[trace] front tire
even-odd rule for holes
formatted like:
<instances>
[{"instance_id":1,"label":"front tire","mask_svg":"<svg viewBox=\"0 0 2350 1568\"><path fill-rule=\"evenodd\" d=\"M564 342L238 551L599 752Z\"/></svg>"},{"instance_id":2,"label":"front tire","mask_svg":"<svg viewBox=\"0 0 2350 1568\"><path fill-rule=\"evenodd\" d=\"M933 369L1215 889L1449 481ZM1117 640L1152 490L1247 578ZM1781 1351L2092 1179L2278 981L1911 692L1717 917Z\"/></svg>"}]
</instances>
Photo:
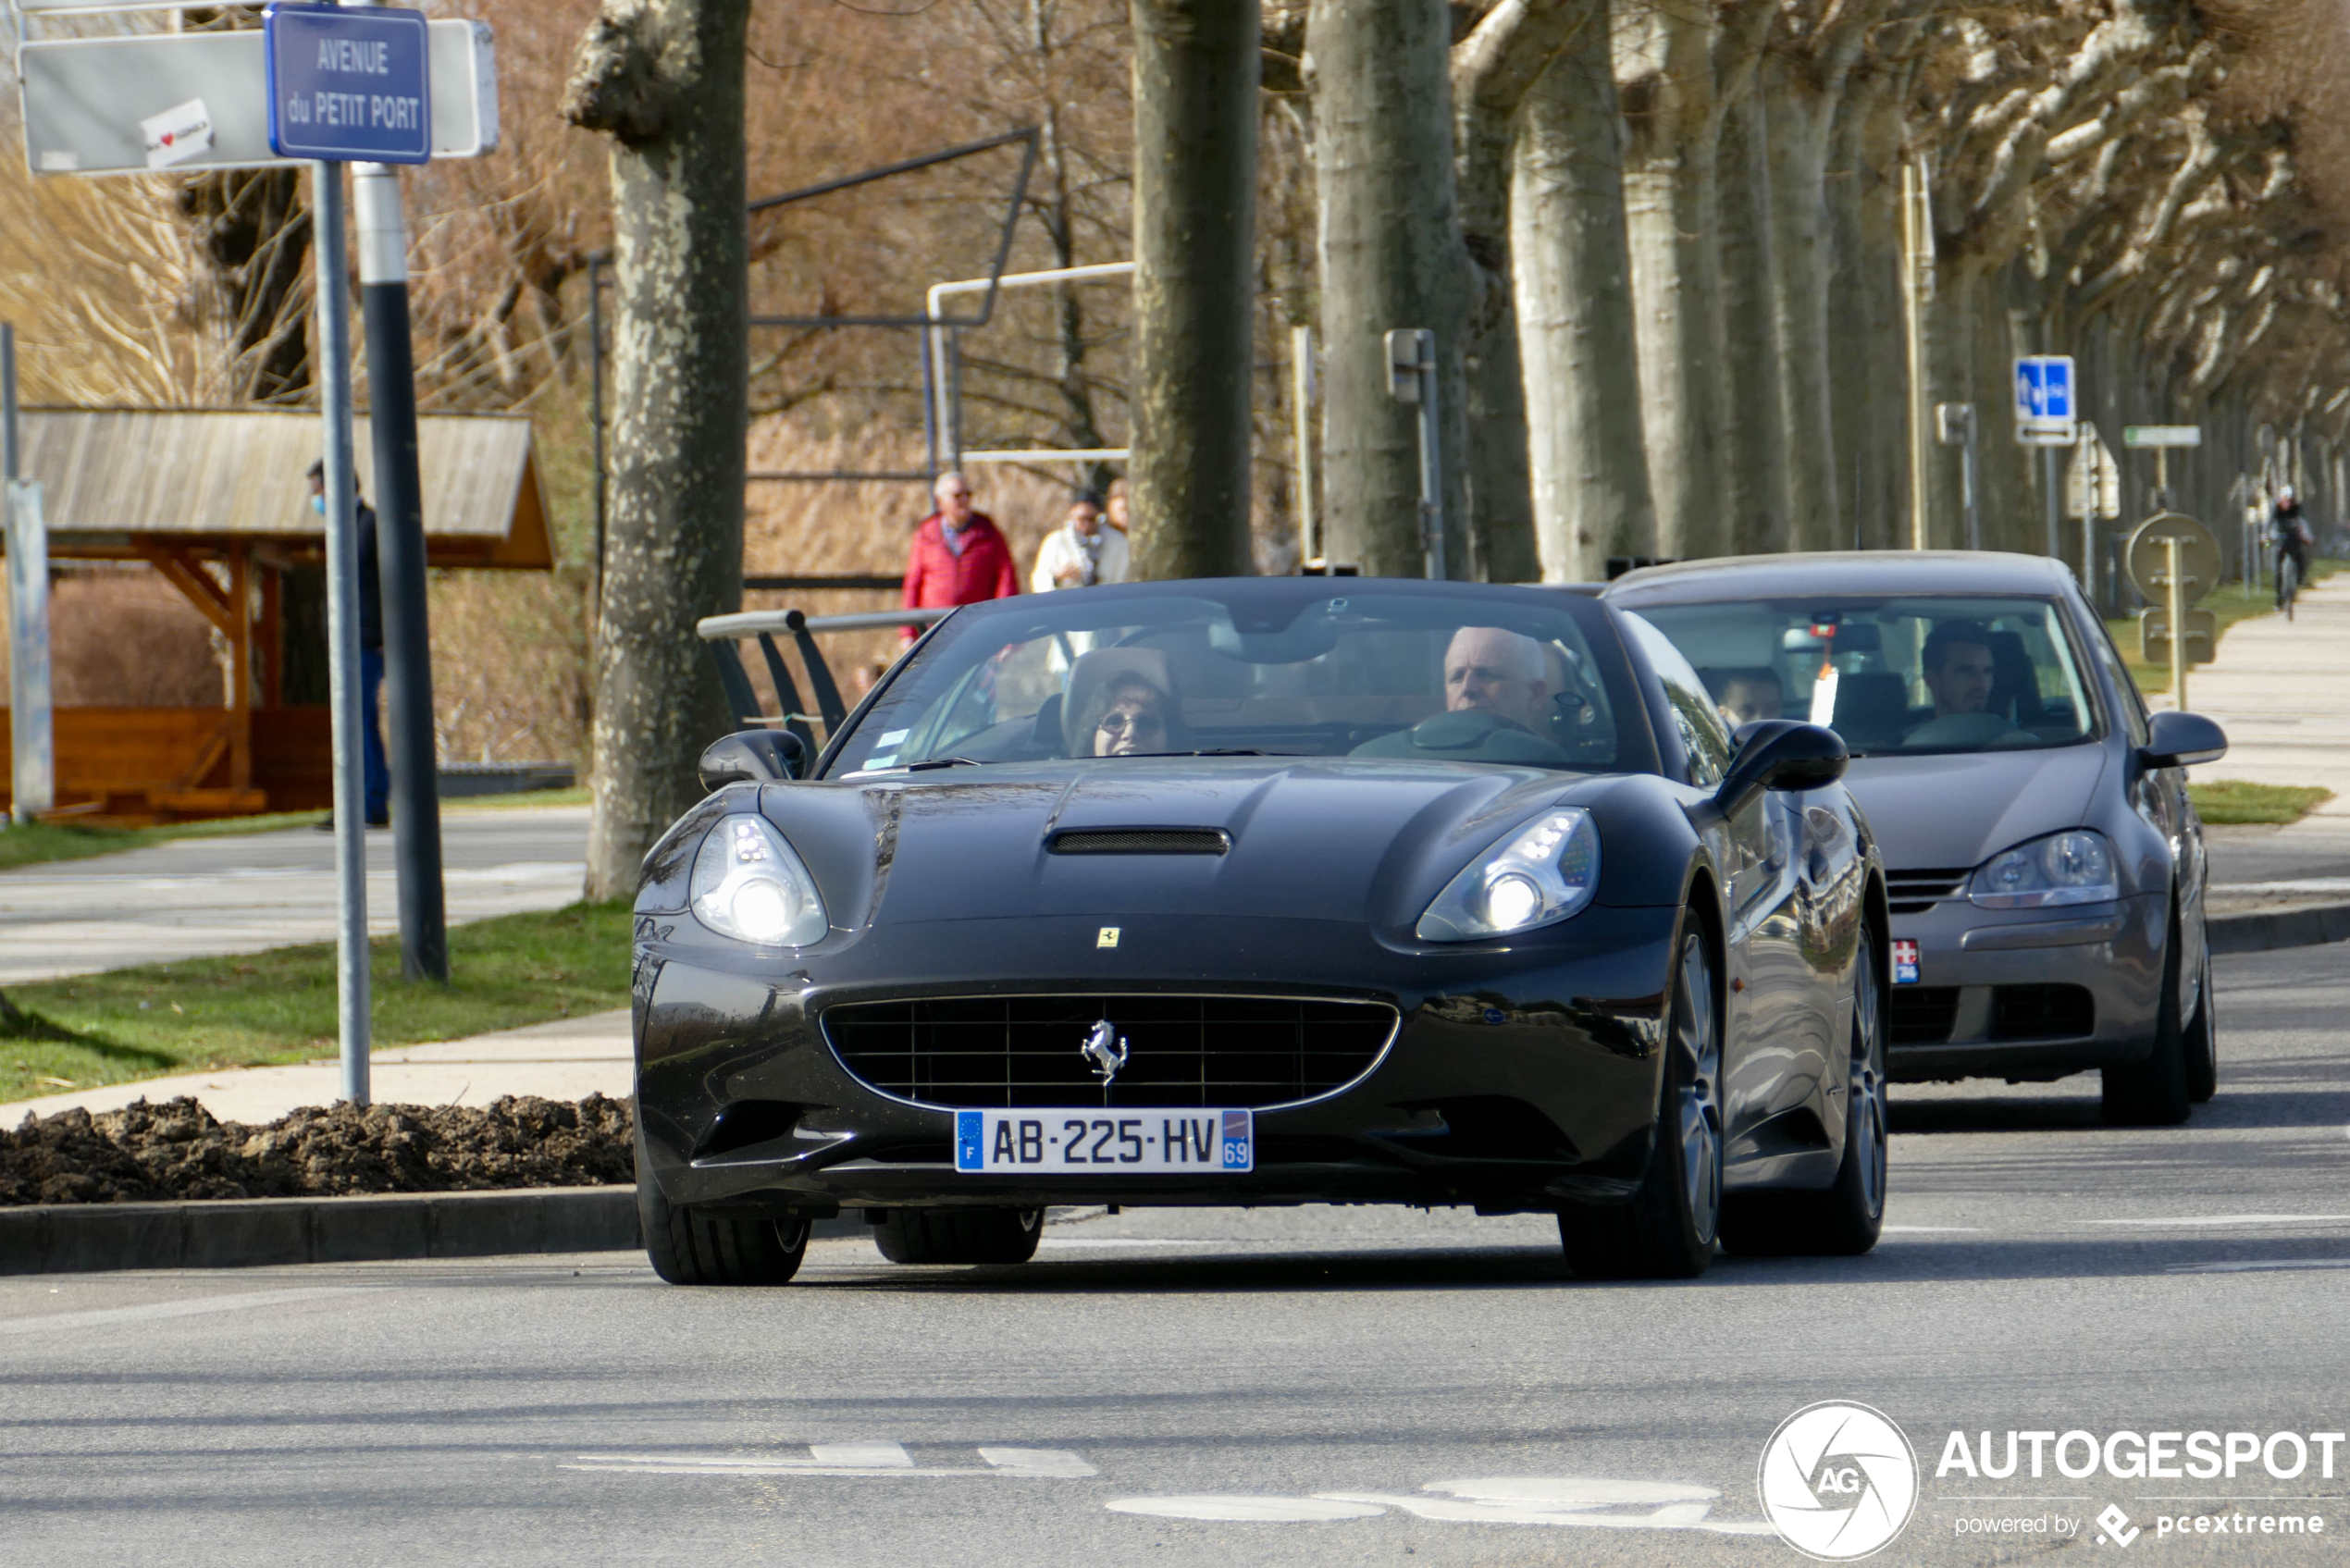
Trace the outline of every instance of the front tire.
<instances>
[{"instance_id":1,"label":"front tire","mask_svg":"<svg viewBox=\"0 0 2350 1568\"><path fill-rule=\"evenodd\" d=\"M1854 1013L1848 1063L1848 1107L1844 1151L1833 1185L1825 1191L1762 1191L1737 1194L1725 1201L1723 1243L1733 1253L1750 1256L1780 1255L1852 1256L1870 1253L1881 1236L1887 1178L1886 1017L1872 934L1864 928L1856 962Z\"/></svg>"},{"instance_id":2,"label":"front tire","mask_svg":"<svg viewBox=\"0 0 2350 1568\"><path fill-rule=\"evenodd\" d=\"M2181 932L2175 916L2171 924L2161 975L2155 1039L2147 1056L2139 1062L2109 1066L2101 1069L2102 1119L2110 1126L2176 1126L2188 1120L2193 1101L2186 1031L2182 1024L2178 997Z\"/></svg>"},{"instance_id":3,"label":"front tire","mask_svg":"<svg viewBox=\"0 0 2350 1568\"><path fill-rule=\"evenodd\" d=\"M2201 975L2195 1012L2185 1031L2185 1049L2189 1098L2193 1104L2207 1104L2216 1095L2217 1079L2216 1040L2216 999L2213 992L2209 949L2207 944L2201 963Z\"/></svg>"},{"instance_id":4,"label":"front tire","mask_svg":"<svg viewBox=\"0 0 2350 1568\"><path fill-rule=\"evenodd\" d=\"M897 1264L1009 1265L1028 1262L1035 1253L1041 1238L1042 1208L889 1209L872 1228L874 1242L885 1259Z\"/></svg>"},{"instance_id":5,"label":"front tire","mask_svg":"<svg viewBox=\"0 0 2350 1568\"><path fill-rule=\"evenodd\" d=\"M802 1262L810 1233L809 1221L752 1214L717 1213L668 1201L652 1176L640 1124L636 1140L637 1200L640 1228L649 1261L658 1276L670 1284L723 1286L777 1285L790 1281Z\"/></svg>"},{"instance_id":6,"label":"front tire","mask_svg":"<svg viewBox=\"0 0 2350 1568\"><path fill-rule=\"evenodd\" d=\"M1620 1205L1565 1210L1559 1216L1563 1250L1575 1275L1587 1279L1691 1278L1704 1273L1714 1249L1721 1216L1723 1027L1712 954L1693 910L1683 922L1665 1020L1665 1060L1655 1138L1645 1176L1632 1200Z\"/></svg>"}]
</instances>

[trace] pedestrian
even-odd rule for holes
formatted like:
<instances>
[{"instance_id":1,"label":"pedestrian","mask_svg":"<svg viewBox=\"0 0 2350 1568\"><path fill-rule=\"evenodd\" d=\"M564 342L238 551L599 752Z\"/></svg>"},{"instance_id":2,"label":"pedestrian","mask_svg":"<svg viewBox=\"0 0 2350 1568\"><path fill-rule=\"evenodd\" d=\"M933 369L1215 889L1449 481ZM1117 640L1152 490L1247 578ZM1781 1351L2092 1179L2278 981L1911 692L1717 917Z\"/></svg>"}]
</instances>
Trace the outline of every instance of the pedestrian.
<instances>
[{"instance_id":1,"label":"pedestrian","mask_svg":"<svg viewBox=\"0 0 2350 1568\"><path fill-rule=\"evenodd\" d=\"M1122 477L1113 481L1107 488L1105 520L1119 536L1127 536L1130 532L1128 482Z\"/></svg>"},{"instance_id":2,"label":"pedestrian","mask_svg":"<svg viewBox=\"0 0 2350 1568\"><path fill-rule=\"evenodd\" d=\"M1031 578L1031 591L1042 594L1058 589L1124 582L1128 575L1130 553L1126 537L1104 525L1101 499L1091 490L1079 490L1073 497L1063 526L1049 534L1039 547Z\"/></svg>"},{"instance_id":3,"label":"pedestrian","mask_svg":"<svg viewBox=\"0 0 2350 1568\"><path fill-rule=\"evenodd\" d=\"M384 676L384 662L377 515L359 489L355 469L352 475L356 517L363 749L364 810L367 827L389 826L389 765L378 717L379 697ZM306 478L314 513L326 514L325 471L322 458L311 465ZM332 830L332 814L318 825L322 831Z\"/></svg>"},{"instance_id":4,"label":"pedestrian","mask_svg":"<svg viewBox=\"0 0 2350 1568\"><path fill-rule=\"evenodd\" d=\"M903 606L908 609L946 608L1016 595L1020 591L1016 566L1010 549L993 520L973 509L971 488L962 473L950 471L940 475L934 486L937 509L916 528L903 586ZM909 626L904 635L910 642L917 631Z\"/></svg>"}]
</instances>

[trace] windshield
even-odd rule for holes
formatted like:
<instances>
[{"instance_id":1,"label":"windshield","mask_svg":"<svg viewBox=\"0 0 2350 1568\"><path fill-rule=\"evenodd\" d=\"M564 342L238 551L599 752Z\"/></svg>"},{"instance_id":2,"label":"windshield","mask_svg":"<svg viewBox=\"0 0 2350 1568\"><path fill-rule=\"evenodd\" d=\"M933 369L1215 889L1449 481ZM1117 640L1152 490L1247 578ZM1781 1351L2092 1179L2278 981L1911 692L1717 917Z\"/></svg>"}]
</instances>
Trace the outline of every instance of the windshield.
<instances>
[{"instance_id":1,"label":"windshield","mask_svg":"<svg viewBox=\"0 0 2350 1568\"><path fill-rule=\"evenodd\" d=\"M1761 718L1794 717L1834 726L1853 754L1927 754L2050 747L2081 742L2096 734L2096 715L2057 604L2037 599L1908 596L1714 602L1643 608L1639 613L1680 648L1732 727Z\"/></svg>"},{"instance_id":2,"label":"windshield","mask_svg":"<svg viewBox=\"0 0 2350 1568\"><path fill-rule=\"evenodd\" d=\"M1640 722L1620 650L1596 604L1531 592L1429 593L1292 578L1238 583L1080 589L1033 596L957 615L922 645L847 735L826 773L1081 758L1116 767L1123 758L1176 755L1361 756L1605 770L1645 760L1644 730L1628 752L1618 733L1619 714Z\"/></svg>"}]
</instances>

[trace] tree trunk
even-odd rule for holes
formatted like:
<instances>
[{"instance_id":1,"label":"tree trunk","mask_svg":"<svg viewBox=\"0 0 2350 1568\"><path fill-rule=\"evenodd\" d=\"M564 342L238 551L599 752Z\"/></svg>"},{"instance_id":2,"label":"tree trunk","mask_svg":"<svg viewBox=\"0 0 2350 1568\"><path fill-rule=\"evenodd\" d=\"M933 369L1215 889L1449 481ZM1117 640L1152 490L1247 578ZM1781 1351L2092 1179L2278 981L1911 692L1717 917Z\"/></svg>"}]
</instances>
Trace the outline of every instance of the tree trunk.
<instances>
[{"instance_id":1,"label":"tree trunk","mask_svg":"<svg viewBox=\"0 0 2350 1568\"><path fill-rule=\"evenodd\" d=\"M1773 67L1766 56L1760 90L1769 122L1774 307L1780 352L1778 389L1787 455L1789 546L1805 551L1830 549L1850 542L1838 502L1840 489L1829 361L1828 274L1831 264L1824 175L1834 105Z\"/></svg>"},{"instance_id":2,"label":"tree trunk","mask_svg":"<svg viewBox=\"0 0 2350 1568\"><path fill-rule=\"evenodd\" d=\"M1523 103L1511 199L1513 263L1542 579L1549 582L1600 581L1608 557L1654 554L1653 511L1643 434L1621 171L1624 137L1611 67L1607 8L1603 3L1577 45L1554 62Z\"/></svg>"},{"instance_id":3,"label":"tree trunk","mask_svg":"<svg viewBox=\"0 0 2350 1568\"><path fill-rule=\"evenodd\" d=\"M1442 0L1314 0L1308 21L1308 76L1315 100L1322 275L1325 553L1375 576L1423 575L1416 409L1391 396L1383 337L1391 328L1430 328L1436 338L1443 497L1453 571L1463 562L1456 529L1465 509L1466 264L1455 208L1448 61L1450 19Z\"/></svg>"},{"instance_id":4,"label":"tree trunk","mask_svg":"<svg viewBox=\"0 0 2350 1568\"><path fill-rule=\"evenodd\" d=\"M616 266L612 496L597 645L593 759L594 811L586 893L599 899L633 892L643 855L672 821L702 795L695 766L703 747L733 726L712 662L693 630L698 619L739 608L748 376L747 220L745 208L744 67L748 0L609 0L580 42L563 106L568 119L610 134Z\"/></svg>"},{"instance_id":5,"label":"tree trunk","mask_svg":"<svg viewBox=\"0 0 2350 1568\"><path fill-rule=\"evenodd\" d=\"M1724 488L1719 500L1727 524L1726 548L1737 554L1783 551L1788 545L1788 431L1781 420L1780 368L1787 348L1776 335L1774 276L1777 270L1770 228L1771 191L1764 110L1759 97L1750 92L1725 108L1716 160L1724 385Z\"/></svg>"},{"instance_id":6,"label":"tree trunk","mask_svg":"<svg viewBox=\"0 0 2350 1568\"><path fill-rule=\"evenodd\" d=\"M1136 576L1148 578L1245 574L1252 571L1250 512L1252 337L1255 292L1253 251L1259 71L1259 13L1255 0L1132 0L1134 114L1134 335L1132 461Z\"/></svg>"},{"instance_id":7,"label":"tree trunk","mask_svg":"<svg viewBox=\"0 0 2350 1568\"><path fill-rule=\"evenodd\" d=\"M1727 536L1721 430L1721 318L1714 187L1710 21L1701 9L1657 6L1615 18L1617 78L1627 132L1623 178L1648 465L1655 505L1657 551L1676 560L1720 554Z\"/></svg>"}]
</instances>

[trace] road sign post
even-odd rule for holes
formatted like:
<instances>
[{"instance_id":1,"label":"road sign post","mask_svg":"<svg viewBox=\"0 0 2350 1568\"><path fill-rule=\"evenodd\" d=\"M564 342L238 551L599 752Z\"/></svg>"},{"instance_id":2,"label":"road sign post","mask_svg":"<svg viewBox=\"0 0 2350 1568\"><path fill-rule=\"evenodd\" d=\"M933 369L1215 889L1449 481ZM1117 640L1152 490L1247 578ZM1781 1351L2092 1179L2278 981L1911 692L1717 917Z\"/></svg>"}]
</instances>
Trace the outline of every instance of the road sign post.
<instances>
[{"instance_id":1,"label":"road sign post","mask_svg":"<svg viewBox=\"0 0 2350 1568\"><path fill-rule=\"evenodd\" d=\"M2014 415L2018 439L2021 443L2061 446L2073 444L2078 418L2073 360L2068 355L2028 355L2014 360L2015 390Z\"/></svg>"},{"instance_id":2,"label":"road sign post","mask_svg":"<svg viewBox=\"0 0 2350 1568\"><path fill-rule=\"evenodd\" d=\"M323 472L328 524L328 621L335 821L340 916L337 940L343 1097L363 1106L369 1098L370 981L365 906L365 807L362 775L364 695L360 671L358 562L343 163L422 163L431 156L429 36L422 13L391 8L280 5L264 14L268 142L277 155L312 160L315 216L320 375L325 429Z\"/></svg>"},{"instance_id":3,"label":"road sign post","mask_svg":"<svg viewBox=\"0 0 2350 1568\"><path fill-rule=\"evenodd\" d=\"M2173 704L2183 710L2187 706L2186 679L2192 658L2191 644L2199 629L2208 638L2215 633L2207 612L2196 612L2202 626L2187 609L2217 586L2225 565L2218 537L2196 519L2166 511L2149 518L2132 532L2124 554L2124 568L2141 595L2164 606L2141 612L2141 648L2150 655L2156 640L2150 620L2158 614L2167 637Z\"/></svg>"},{"instance_id":4,"label":"road sign post","mask_svg":"<svg viewBox=\"0 0 2350 1568\"><path fill-rule=\"evenodd\" d=\"M1398 328L1385 333L1391 395L1398 401L1417 405L1421 493L1419 509L1428 579L1441 580L1447 576L1446 548L1441 471L1441 427L1438 415L1435 338L1430 329Z\"/></svg>"},{"instance_id":5,"label":"road sign post","mask_svg":"<svg viewBox=\"0 0 2350 1568\"><path fill-rule=\"evenodd\" d=\"M2173 448L2194 448L2201 446L2201 429L2195 426L2128 426L2123 432L2125 448L2151 448L2156 451L2158 467L2156 506L2159 511L2171 505L2169 490L2167 459L2168 451Z\"/></svg>"},{"instance_id":6,"label":"road sign post","mask_svg":"<svg viewBox=\"0 0 2350 1568\"><path fill-rule=\"evenodd\" d=\"M1971 403L1940 403L1936 405L1936 431L1940 445L1961 447L1961 493L1966 545L1969 549L1982 549L1976 493L1975 410Z\"/></svg>"}]
</instances>

